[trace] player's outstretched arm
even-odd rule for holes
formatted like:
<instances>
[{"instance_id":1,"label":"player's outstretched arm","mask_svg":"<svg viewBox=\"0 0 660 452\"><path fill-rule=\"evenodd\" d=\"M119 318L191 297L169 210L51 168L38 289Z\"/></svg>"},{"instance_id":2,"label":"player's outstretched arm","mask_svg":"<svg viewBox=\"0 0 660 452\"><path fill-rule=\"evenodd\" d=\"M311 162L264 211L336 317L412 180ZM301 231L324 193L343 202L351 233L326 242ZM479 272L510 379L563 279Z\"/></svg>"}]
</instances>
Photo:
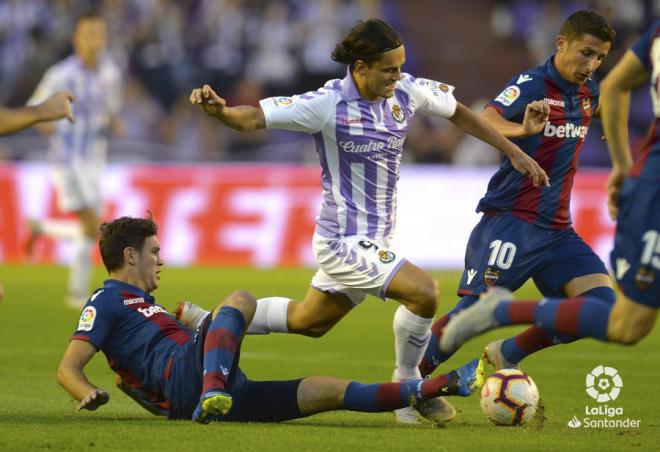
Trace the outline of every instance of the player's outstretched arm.
<instances>
[{"instance_id":1,"label":"player's outstretched arm","mask_svg":"<svg viewBox=\"0 0 660 452\"><path fill-rule=\"evenodd\" d=\"M109 401L109 394L105 391L94 386L87 379L83 371L84 368L96 352L96 348L88 342L74 339L70 342L59 366L57 374L57 381L69 394L79 401L78 410L86 409L92 411L105 404Z\"/></svg>"},{"instance_id":2,"label":"player's outstretched arm","mask_svg":"<svg viewBox=\"0 0 660 452\"><path fill-rule=\"evenodd\" d=\"M208 84L192 90L189 100L194 105L199 105L208 115L217 119L227 126L238 131L249 132L260 129L264 129L266 126L265 117L262 109L257 107L245 106L228 107L225 99L221 98Z\"/></svg>"},{"instance_id":3,"label":"player's outstretched arm","mask_svg":"<svg viewBox=\"0 0 660 452\"><path fill-rule=\"evenodd\" d=\"M470 134L495 147L508 157L511 161L514 168L523 175L531 178L534 186L549 185L549 179L545 171L539 166L537 162L486 122L481 117L459 102L455 114L449 119L465 132Z\"/></svg>"},{"instance_id":4,"label":"player's outstretched arm","mask_svg":"<svg viewBox=\"0 0 660 452\"><path fill-rule=\"evenodd\" d=\"M612 161L612 169L606 185L608 196L608 208L611 218L615 219L618 212L618 204L619 192L626 175L632 164L632 158L629 144L628 125L627 127L630 103L630 92L648 81L650 76L646 69L635 53L629 49L601 83L600 106L600 113L607 144Z\"/></svg>"},{"instance_id":5,"label":"player's outstretched arm","mask_svg":"<svg viewBox=\"0 0 660 452\"><path fill-rule=\"evenodd\" d=\"M24 129L38 123L65 118L74 123L75 121L72 111L71 103L74 99L73 93L67 91L63 91L54 94L43 102L33 106L11 109L0 108L0 135L9 133Z\"/></svg>"}]
</instances>

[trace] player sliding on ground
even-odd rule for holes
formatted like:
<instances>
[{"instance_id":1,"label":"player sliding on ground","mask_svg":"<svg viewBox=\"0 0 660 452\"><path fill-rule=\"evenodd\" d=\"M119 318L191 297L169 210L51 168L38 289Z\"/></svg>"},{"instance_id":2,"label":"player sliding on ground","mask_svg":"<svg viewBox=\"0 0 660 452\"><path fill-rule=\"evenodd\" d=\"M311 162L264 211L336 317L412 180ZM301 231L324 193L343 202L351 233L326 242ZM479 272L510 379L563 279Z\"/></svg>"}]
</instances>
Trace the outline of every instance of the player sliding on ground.
<instances>
[{"instance_id":1,"label":"player sliding on ground","mask_svg":"<svg viewBox=\"0 0 660 452\"><path fill-rule=\"evenodd\" d=\"M373 19L357 24L333 50L332 59L347 66L346 78L329 81L316 91L290 97L273 97L261 100L259 106L230 106L208 85L192 90L190 101L230 128L246 132L267 128L306 132L313 135L322 168L323 204L317 219L312 248L319 267L303 300L299 301L283 297L270 297L257 300L257 310L247 334L294 333L317 337L325 334L368 295L384 299L391 298L400 303L393 321L396 359L393 379L397 381L420 378L418 366L429 337L429 329L437 309L438 284L431 276L407 260L390 246L396 224L397 186L404 141L414 115L418 113L448 119L464 131L490 144L502 152L518 173L528 177L531 186L547 185L547 175L534 160L454 98L454 86L401 72L406 58L403 41L398 33L382 20ZM418 407L421 414L436 422L445 422L456 416L453 407L441 400L433 400ZM397 422L417 423L417 414L411 409L396 411Z\"/></svg>"},{"instance_id":2,"label":"player sliding on ground","mask_svg":"<svg viewBox=\"0 0 660 452\"><path fill-rule=\"evenodd\" d=\"M454 371L431 379L377 384L366 384L330 377L316 376L287 381L249 381L238 366L242 338L256 311L256 300L246 292L236 292L227 297L204 321L197 331L188 330L155 301L151 293L159 286L162 263L156 225L151 218L143 219L123 217L101 226L100 249L102 258L110 277L101 288L93 293L83 309L78 326L59 366L57 380L79 402L79 409L95 410L109 401L108 393L92 384L84 375L84 368L97 351L103 351L111 367L118 375L118 386L149 411L173 419L192 419L204 423L211 421L280 421L308 416L322 411L345 410L368 412L390 411L443 395L467 396L483 384L483 367L480 360L474 360Z\"/></svg>"},{"instance_id":3,"label":"player sliding on ground","mask_svg":"<svg viewBox=\"0 0 660 452\"><path fill-rule=\"evenodd\" d=\"M565 299L547 298L540 301L522 302L513 301L510 292L498 288L471 307L457 314L446 326L440 348L452 352L465 341L481 332L501 326L517 324L535 324L547 330L578 337L590 337L604 341L625 344L634 344L647 335L654 326L660 304L660 278L656 277L660 269L660 102L658 79L660 72L660 61L657 53L660 42L660 21L656 21L622 58L603 81L601 95L603 124L613 164L612 172L608 182L608 203L610 214L617 219L614 248L610 260L621 292L613 305L596 297L582 297ZM650 81L655 120L641 155L633 166L628 139L627 122L630 104L630 92Z\"/></svg>"}]
</instances>

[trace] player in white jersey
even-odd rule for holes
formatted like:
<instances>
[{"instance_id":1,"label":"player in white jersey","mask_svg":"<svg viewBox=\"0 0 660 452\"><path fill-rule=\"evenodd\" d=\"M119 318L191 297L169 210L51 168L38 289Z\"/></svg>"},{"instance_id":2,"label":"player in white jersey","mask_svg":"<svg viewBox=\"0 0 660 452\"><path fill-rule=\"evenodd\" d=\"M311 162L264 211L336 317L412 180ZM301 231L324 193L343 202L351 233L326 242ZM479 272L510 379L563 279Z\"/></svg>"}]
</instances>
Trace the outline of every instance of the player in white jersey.
<instances>
[{"instance_id":1,"label":"player in white jersey","mask_svg":"<svg viewBox=\"0 0 660 452\"><path fill-rule=\"evenodd\" d=\"M418 377L417 368L429 337L429 329L437 308L438 284L431 276L399 255L389 244L395 227L396 193L403 142L415 112L449 119L466 132L496 147L511 159L520 172L533 178L535 184L547 184L547 176L537 164L516 146L487 125L453 96L454 87L435 81L416 77L400 72L406 56L401 36L382 20L373 19L358 23L335 49L332 56L335 61L349 65L345 79L329 81L317 91L291 97L274 97L261 100L260 107L243 106L231 107L207 85L192 92L189 100L203 108L205 112L237 131L252 131L265 128L304 131L313 135L322 168L323 205L316 221L313 248L319 268L303 301L296 301L281 297L259 299L256 314L248 333L290 332L316 337L322 336L369 294L383 299L391 298L401 303L394 317L396 364L394 380L406 380ZM442 422L454 417L455 411L447 402L436 400L418 407L420 412L435 421ZM410 423L417 422L416 412L411 408L397 411L397 420Z\"/></svg>"},{"instance_id":2,"label":"player in white jersey","mask_svg":"<svg viewBox=\"0 0 660 452\"><path fill-rule=\"evenodd\" d=\"M29 254L36 238L41 234L72 240L75 244L69 279L67 303L75 307L82 307L87 297L92 265L91 258L98 231L102 202L100 186L100 176L106 160L108 130L120 132L121 124L119 117L121 90L121 76L119 68L103 54L107 41L107 28L104 20L93 12L80 17L77 22L73 38L74 54L53 66L47 71L27 104L37 104L56 91L64 89L72 91L78 99L75 108L76 124L60 121L45 131L51 134L49 154L59 209L64 212L76 212L79 221L47 219L41 222L31 221L31 236L28 242Z\"/></svg>"},{"instance_id":3,"label":"player in white jersey","mask_svg":"<svg viewBox=\"0 0 660 452\"><path fill-rule=\"evenodd\" d=\"M66 118L73 123L75 120L72 111L71 103L74 99L73 94L69 91L62 91L54 94L40 104L33 106L11 109L0 107L0 136L27 128L39 123ZM2 301L4 294L4 288L0 282L0 301Z\"/></svg>"}]
</instances>

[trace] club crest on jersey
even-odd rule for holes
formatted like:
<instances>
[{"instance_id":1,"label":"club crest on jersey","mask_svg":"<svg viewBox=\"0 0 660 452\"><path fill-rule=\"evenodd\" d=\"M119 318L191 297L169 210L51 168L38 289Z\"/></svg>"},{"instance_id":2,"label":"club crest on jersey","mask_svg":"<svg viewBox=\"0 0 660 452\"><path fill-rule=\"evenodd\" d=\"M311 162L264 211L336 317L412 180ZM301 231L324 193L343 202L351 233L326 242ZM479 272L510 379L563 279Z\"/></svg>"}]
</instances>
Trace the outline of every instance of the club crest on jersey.
<instances>
[{"instance_id":1,"label":"club crest on jersey","mask_svg":"<svg viewBox=\"0 0 660 452\"><path fill-rule=\"evenodd\" d=\"M645 290L649 288L653 284L655 277L655 272L651 269L647 267L640 267L637 272L635 276L635 284L639 290Z\"/></svg>"},{"instance_id":2,"label":"club crest on jersey","mask_svg":"<svg viewBox=\"0 0 660 452\"><path fill-rule=\"evenodd\" d=\"M393 119L399 123L403 123L405 119L405 113L402 109L398 104L394 104L392 107L392 115Z\"/></svg>"},{"instance_id":3,"label":"club crest on jersey","mask_svg":"<svg viewBox=\"0 0 660 452\"><path fill-rule=\"evenodd\" d=\"M513 85L508 87L498 95L495 101L500 103L506 106L510 106L520 96L521 92L518 86Z\"/></svg>"},{"instance_id":4,"label":"club crest on jersey","mask_svg":"<svg viewBox=\"0 0 660 452\"><path fill-rule=\"evenodd\" d=\"M272 100L274 106L277 107L286 107L290 106L293 102L293 98L289 97L273 97Z\"/></svg>"},{"instance_id":5,"label":"club crest on jersey","mask_svg":"<svg viewBox=\"0 0 660 452\"><path fill-rule=\"evenodd\" d=\"M499 279L500 275L499 271L489 268L487 268L484 273L484 279L485 281L488 286L492 286L496 284Z\"/></svg>"},{"instance_id":6,"label":"club crest on jersey","mask_svg":"<svg viewBox=\"0 0 660 452\"><path fill-rule=\"evenodd\" d=\"M87 306L82 312L79 321L77 331L91 331L93 327L97 312L95 307L91 306Z\"/></svg>"},{"instance_id":7,"label":"club crest on jersey","mask_svg":"<svg viewBox=\"0 0 660 452\"><path fill-rule=\"evenodd\" d=\"M379 258L382 263L386 264L390 263L395 260L395 256L396 257L394 253L388 250L381 250L379 251L378 252Z\"/></svg>"},{"instance_id":8,"label":"club crest on jersey","mask_svg":"<svg viewBox=\"0 0 660 452\"><path fill-rule=\"evenodd\" d=\"M590 98L584 98L582 101L582 107L585 112L587 112L590 110L591 106L591 102Z\"/></svg>"}]
</instances>

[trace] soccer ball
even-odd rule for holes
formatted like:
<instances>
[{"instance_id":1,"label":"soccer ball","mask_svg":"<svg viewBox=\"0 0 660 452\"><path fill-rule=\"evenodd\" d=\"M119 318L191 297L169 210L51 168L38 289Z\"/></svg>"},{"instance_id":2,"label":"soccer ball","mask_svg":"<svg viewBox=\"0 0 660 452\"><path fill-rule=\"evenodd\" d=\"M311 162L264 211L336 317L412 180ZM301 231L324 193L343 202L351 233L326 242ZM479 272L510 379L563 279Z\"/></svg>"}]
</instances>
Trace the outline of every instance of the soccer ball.
<instances>
[{"instance_id":1,"label":"soccer ball","mask_svg":"<svg viewBox=\"0 0 660 452\"><path fill-rule=\"evenodd\" d=\"M534 416L538 406L539 394L537 387L531 377L518 369L502 369L489 376L482 388L480 401L482 410L487 417L496 425L522 425Z\"/></svg>"}]
</instances>

